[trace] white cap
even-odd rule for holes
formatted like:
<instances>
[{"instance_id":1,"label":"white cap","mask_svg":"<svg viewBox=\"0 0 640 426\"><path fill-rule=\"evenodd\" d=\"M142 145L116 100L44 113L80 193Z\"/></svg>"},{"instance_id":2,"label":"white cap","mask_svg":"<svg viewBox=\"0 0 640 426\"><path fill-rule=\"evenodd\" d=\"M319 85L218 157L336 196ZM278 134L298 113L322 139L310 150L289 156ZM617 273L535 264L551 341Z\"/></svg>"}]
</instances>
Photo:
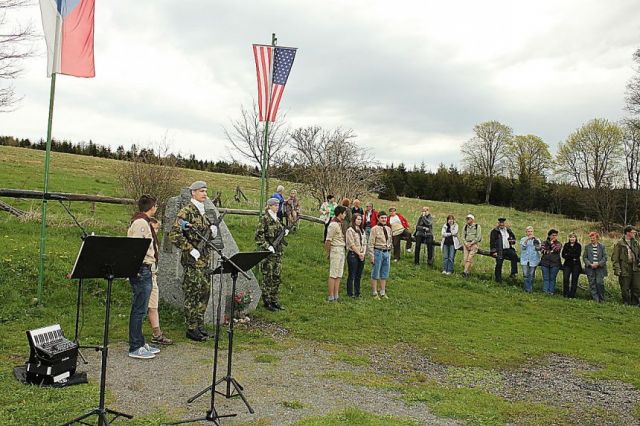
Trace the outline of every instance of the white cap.
<instances>
[{"instance_id":1,"label":"white cap","mask_svg":"<svg viewBox=\"0 0 640 426\"><path fill-rule=\"evenodd\" d=\"M472 218L470 219L474 220L475 220L475 219L474 215L470 214L469 213L466 217L466 219Z\"/></svg>"}]
</instances>

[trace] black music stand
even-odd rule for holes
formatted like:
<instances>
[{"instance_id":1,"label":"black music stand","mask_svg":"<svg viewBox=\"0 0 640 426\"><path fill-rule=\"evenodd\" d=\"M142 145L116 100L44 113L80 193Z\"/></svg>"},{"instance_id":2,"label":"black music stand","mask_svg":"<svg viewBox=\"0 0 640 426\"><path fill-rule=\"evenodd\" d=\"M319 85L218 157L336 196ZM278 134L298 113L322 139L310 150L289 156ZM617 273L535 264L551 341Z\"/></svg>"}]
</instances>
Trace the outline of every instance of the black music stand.
<instances>
[{"instance_id":1,"label":"black music stand","mask_svg":"<svg viewBox=\"0 0 640 426\"><path fill-rule=\"evenodd\" d=\"M188 400L189 404L208 391L213 389L215 393L223 396L228 399L235 397L240 397L248 408L249 412L253 414L253 410L242 392L243 388L237 380L231 375L232 365L234 322L233 320L235 313L235 299L237 279L240 271L247 272L264 259L273 253L269 251L259 251L255 252L238 252L230 258L223 261L212 273L221 275L227 273L231 274L232 280L231 303L230 315L228 332L228 340L227 375L217 380L214 384L207 387ZM215 391L215 387L222 382L226 382L226 392ZM217 360L217 353L213 355ZM230 390L233 384L234 391Z\"/></svg>"},{"instance_id":2,"label":"black music stand","mask_svg":"<svg viewBox=\"0 0 640 426\"><path fill-rule=\"evenodd\" d=\"M124 278L136 275L142 263L152 239L119 237L88 236L83 242L71 275L71 279L98 278L106 279L108 283L106 297L103 341L103 345L96 350L102 351L101 362L100 397L98 406L81 416L63 424L65 426L77 423L87 424L83 420L94 415L98 416L98 426L104 426L109 424L118 417L134 418L130 415L105 408L106 373L108 354L108 346L110 311L112 285L114 278ZM108 414L113 414L113 418L109 419Z\"/></svg>"}]
</instances>

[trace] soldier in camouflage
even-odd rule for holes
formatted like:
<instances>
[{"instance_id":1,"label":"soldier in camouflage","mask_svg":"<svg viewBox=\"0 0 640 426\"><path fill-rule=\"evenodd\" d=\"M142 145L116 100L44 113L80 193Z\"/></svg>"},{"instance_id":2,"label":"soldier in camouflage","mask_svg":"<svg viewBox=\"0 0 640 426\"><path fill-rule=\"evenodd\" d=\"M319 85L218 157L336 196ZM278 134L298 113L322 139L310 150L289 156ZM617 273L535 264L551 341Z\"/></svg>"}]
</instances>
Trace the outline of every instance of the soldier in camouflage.
<instances>
[{"instance_id":1,"label":"soldier in camouflage","mask_svg":"<svg viewBox=\"0 0 640 426\"><path fill-rule=\"evenodd\" d=\"M210 285L204 271L209 267L212 251L198 234L200 234L207 239L214 239L217 235L217 227L205 215L204 201L207 197L207 184L202 181L196 181L189 187L192 197L191 201L178 212L176 219L169 234L169 238L182 252L181 261L184 271L182 288L184 295L184 306L185 320L187 328L186 335L190 340L203 341L207 339L208 335L204 328L204 315L207 308L210 295Z\"/></svg>"},{"instance_id":2,"label":"soldier in camouflage","mask_svg":"<svg viewBox=\"0 0 640 426\"><path fill-rule=\"evenodd\" d=\"M283 247L287 243L280 237L280 243L277 242L278 238L283 232L285 237L288 232L278 219L277 214L279 206L279 200L276 198L270 198L267 202L267 207L265 213L262 217L255 233L255 239L259 249L268 250L274 253L263 261L260 267L263 279L261 284L262 296L265 308L271 311L284 310L278 299L278 292L280 284L281 267Z\"/></svg>"}]
</instances>

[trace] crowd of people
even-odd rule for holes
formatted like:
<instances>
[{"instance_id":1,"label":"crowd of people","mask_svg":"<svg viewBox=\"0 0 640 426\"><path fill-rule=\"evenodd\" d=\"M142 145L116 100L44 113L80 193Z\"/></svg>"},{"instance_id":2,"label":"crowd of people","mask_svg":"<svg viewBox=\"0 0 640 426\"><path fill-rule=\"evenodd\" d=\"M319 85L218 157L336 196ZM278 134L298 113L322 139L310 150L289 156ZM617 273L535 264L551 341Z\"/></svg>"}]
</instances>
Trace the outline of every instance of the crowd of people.
<instances>
[{"instance_id":1,"label":"crowd of people","mask_svg":"<svg viewBox=\"0 0 640 426\"><path fill-rule=\"evenodd\" d=\"M497 283L503 283L503 265L506 260L509 264L509 281L517 282L519 265L522 273L524 291L533 293L536 271L540 268L542 276L542 291L550 295L555 293L558 274L562 270L562 295L567 298L575 298L580 274L586 274L591 297L595 302L605 301L605 281L608 259L613 264L614 272L618 279L624 304L640 305L640 247L634 226L625 226L623 237L615 244L610 259L597 231L589 232L589 241L582 247L575 233L569 233L565 244L558 240L559 230L549 229L544 239L536 237L533 227L528 226L523 237L518 239L504 217L500 217L489 233L489 252L479 249L484 235L473 214L466 215L463 225L458 225L453 215L448 215L439 235L434 234L434 219L428 206L423 207L413 226L393 205L388 212L376 210L370 202L363 211L358 200L343 199L338 206L333 195L320 207L321 218L325 220L325 254L329 260L328 301L339 301L339 286L347 262L347 296L359 298L365 258L371 262L371 293L375 299L387 298L386 283L392 263L401 259L403 240L407 254L411 252L415 242L414 263L419 265L424 245L428 265L434 265L434 247L439 246L442 250L442 274L451 275L455 269L455 257L458 250L463 252L462 277L470 277L475 257L480 253L495 258L494 278Z\"/></svg>"}]
</instances>

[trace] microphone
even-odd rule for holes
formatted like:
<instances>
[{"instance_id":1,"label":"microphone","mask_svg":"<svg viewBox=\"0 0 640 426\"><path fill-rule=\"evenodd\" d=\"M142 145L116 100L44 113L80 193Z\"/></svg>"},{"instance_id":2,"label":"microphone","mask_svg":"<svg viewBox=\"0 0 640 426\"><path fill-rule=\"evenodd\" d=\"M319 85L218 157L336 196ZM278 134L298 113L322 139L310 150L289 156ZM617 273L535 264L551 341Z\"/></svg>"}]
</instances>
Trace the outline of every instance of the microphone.
<instances>
[{"instance_id":1,"label":"microphone","mask_svg":"<svg viewBox=\"0 0 640 426\"><path fill-rule=\"evenodd\" d=\"M46 200L53 200L64 201L68 200L68 198L64 196L56 194L48 193L44 193L42 197Z\"/></svg>"},{"instance_id":2,"label":"microphone","mask_svg":"<svg viewBox=\"0 0 640 426\"><path fill-rule=\"evenodd\" d=\"M183 219L179 219L179 221L178 221L180 226L183 231L186 231L187 229L192 227L192 225L188 222Z\"/></svg>"}]
</instances>

